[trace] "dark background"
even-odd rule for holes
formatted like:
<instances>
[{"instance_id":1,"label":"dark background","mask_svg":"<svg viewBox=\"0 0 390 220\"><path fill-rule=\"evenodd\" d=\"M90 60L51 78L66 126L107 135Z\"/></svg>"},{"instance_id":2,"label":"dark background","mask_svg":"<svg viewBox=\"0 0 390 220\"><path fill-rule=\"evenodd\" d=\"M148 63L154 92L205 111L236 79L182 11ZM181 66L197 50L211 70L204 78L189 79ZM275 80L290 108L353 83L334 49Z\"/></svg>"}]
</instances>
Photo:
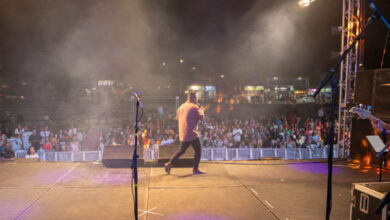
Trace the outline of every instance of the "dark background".
<instances>
[{"instance_id":1,"label":"dark background","mask_svg":"<svg viewBox=\"0 0 390 220\"><path fill-rule=\"evenodd\" d=\"M210 81L223 86L230 87L240 82L250 81L261 84L268 76L291 77L309 77L311 86L316 86L338 59L330 54L340 52L341 34L331 34L331 27L341 26L342 1L334 0L318 0L308 7L300 8L297 1L285 0L242 0L201 0L193 1L171 0L120 0L116 1L88 0L0 0L0 80L38 82L41 86L48 82L56 82L57 87L66 87L75 82L89 82L101 79L115 79L134 82L137 86L153 86L157 83L185 81L195 82ZM386 39L387 30L380 20L367 29L363 68L379 68ZM390 20L390 3L386 0L376 0L375 4L381 9L386 18ZM367 1L363 0L365 17L369 16L372 12L367 6ZM390 58L387 54L384 60L384 68L390 67ZM222 82L220 78L221 74L226 76Z\"/></svg>"}]
</instances>

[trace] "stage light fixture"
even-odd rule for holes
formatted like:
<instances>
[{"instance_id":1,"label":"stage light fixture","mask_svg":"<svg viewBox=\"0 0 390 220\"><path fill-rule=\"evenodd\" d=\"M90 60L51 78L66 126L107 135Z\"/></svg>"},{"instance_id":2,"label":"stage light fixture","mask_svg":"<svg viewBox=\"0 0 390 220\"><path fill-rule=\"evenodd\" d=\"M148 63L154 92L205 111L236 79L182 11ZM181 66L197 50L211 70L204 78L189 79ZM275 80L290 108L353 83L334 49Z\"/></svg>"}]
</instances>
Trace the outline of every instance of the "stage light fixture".
<instances>
[{"instance_id":1,"label":"stage light fixture","mask_svg":"<svg viewBox=\"0 0 390 220\"><path fill-rule=\"evenodd\" d=\"M307 7L308 6L313 2L316 0L301 0L298 2L299 6L303 7Z\"/></svg>"}]
</instances>

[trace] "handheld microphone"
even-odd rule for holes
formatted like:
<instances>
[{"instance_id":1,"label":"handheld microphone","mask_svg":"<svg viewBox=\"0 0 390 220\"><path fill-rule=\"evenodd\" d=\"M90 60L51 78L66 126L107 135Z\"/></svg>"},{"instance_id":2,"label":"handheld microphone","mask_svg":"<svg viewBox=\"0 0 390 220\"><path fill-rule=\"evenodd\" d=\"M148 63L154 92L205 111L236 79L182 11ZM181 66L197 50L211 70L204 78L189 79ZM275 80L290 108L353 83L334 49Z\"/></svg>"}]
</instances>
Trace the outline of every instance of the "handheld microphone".
<instances>
[{"instance_id":1,"label":"handheld microphone","mask_svg":"<svg viewBox=\"0 0 390 220\"><path fill-rule=\"evenodd\" d=\"M141 101L141 97L139 92L135 92L132 94L136 97L138 104L139 102L140 107L143 108L142 102Z\"/></svg>"},{"instance_id":2,"label":"handheld microphone","mask_svg":"<svg viewBox=\"0 0 390 220\"><path fill-rule=\"evenodd\" d=\"M387 28L390 30L390 25L384 17L382 13L374 4L371 0L368 0L370 8L374 10L376 16L383 21Z\"/></svg>"}]
</instances>

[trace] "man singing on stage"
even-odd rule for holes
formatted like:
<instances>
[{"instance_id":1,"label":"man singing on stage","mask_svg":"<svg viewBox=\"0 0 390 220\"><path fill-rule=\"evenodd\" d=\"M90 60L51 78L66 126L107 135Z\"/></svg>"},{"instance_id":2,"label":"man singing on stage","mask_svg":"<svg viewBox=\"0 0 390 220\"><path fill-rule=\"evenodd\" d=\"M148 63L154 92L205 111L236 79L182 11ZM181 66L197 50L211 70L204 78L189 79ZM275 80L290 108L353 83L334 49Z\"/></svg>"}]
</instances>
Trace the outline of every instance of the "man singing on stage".
<instances>
[{"instance_id":1,"label":"man singing on stage","mask_svg":"<svg viewBox=\"0 0 390 220\"><path fill-rule=\"evenodd\" d=\"M177 117L179 130L180 148L173 156L170 161L165 164L165 170L169 175L172 166L175 162L187 149L191 145L194 149L195 153L193 169L193 174L204 174L205 172L199 170L198 168L201 156L201 146L199 138L198 129L198 121L203 120L205 116L203 107L199 107L196 105L197 101L196 93L189 91L187 101L180 106L177 111Z\"/></svg>"}]
</instances>

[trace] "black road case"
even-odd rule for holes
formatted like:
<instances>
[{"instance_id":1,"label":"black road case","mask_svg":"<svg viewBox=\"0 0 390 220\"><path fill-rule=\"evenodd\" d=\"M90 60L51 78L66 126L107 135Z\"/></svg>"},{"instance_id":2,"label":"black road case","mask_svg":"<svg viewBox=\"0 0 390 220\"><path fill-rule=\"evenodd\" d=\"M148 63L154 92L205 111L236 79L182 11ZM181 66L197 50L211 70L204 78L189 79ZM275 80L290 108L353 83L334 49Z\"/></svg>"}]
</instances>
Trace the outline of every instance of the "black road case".
<instances>
[{"instance_id":1,"label":"black road case","mask_svg":"<svg viewBox=\"0 0 390 220\"><path fill-rule=\"evenodd\" d=\"M387 204L379 215L375 214L375 210L381 202L381 201L390 190L390 182L372 182L370 183L353 183L352 186L351 196L350 219L353 220L385 220L390 219L388 214L389 210L389 206Z\"/></svg>"}]
</instances>

